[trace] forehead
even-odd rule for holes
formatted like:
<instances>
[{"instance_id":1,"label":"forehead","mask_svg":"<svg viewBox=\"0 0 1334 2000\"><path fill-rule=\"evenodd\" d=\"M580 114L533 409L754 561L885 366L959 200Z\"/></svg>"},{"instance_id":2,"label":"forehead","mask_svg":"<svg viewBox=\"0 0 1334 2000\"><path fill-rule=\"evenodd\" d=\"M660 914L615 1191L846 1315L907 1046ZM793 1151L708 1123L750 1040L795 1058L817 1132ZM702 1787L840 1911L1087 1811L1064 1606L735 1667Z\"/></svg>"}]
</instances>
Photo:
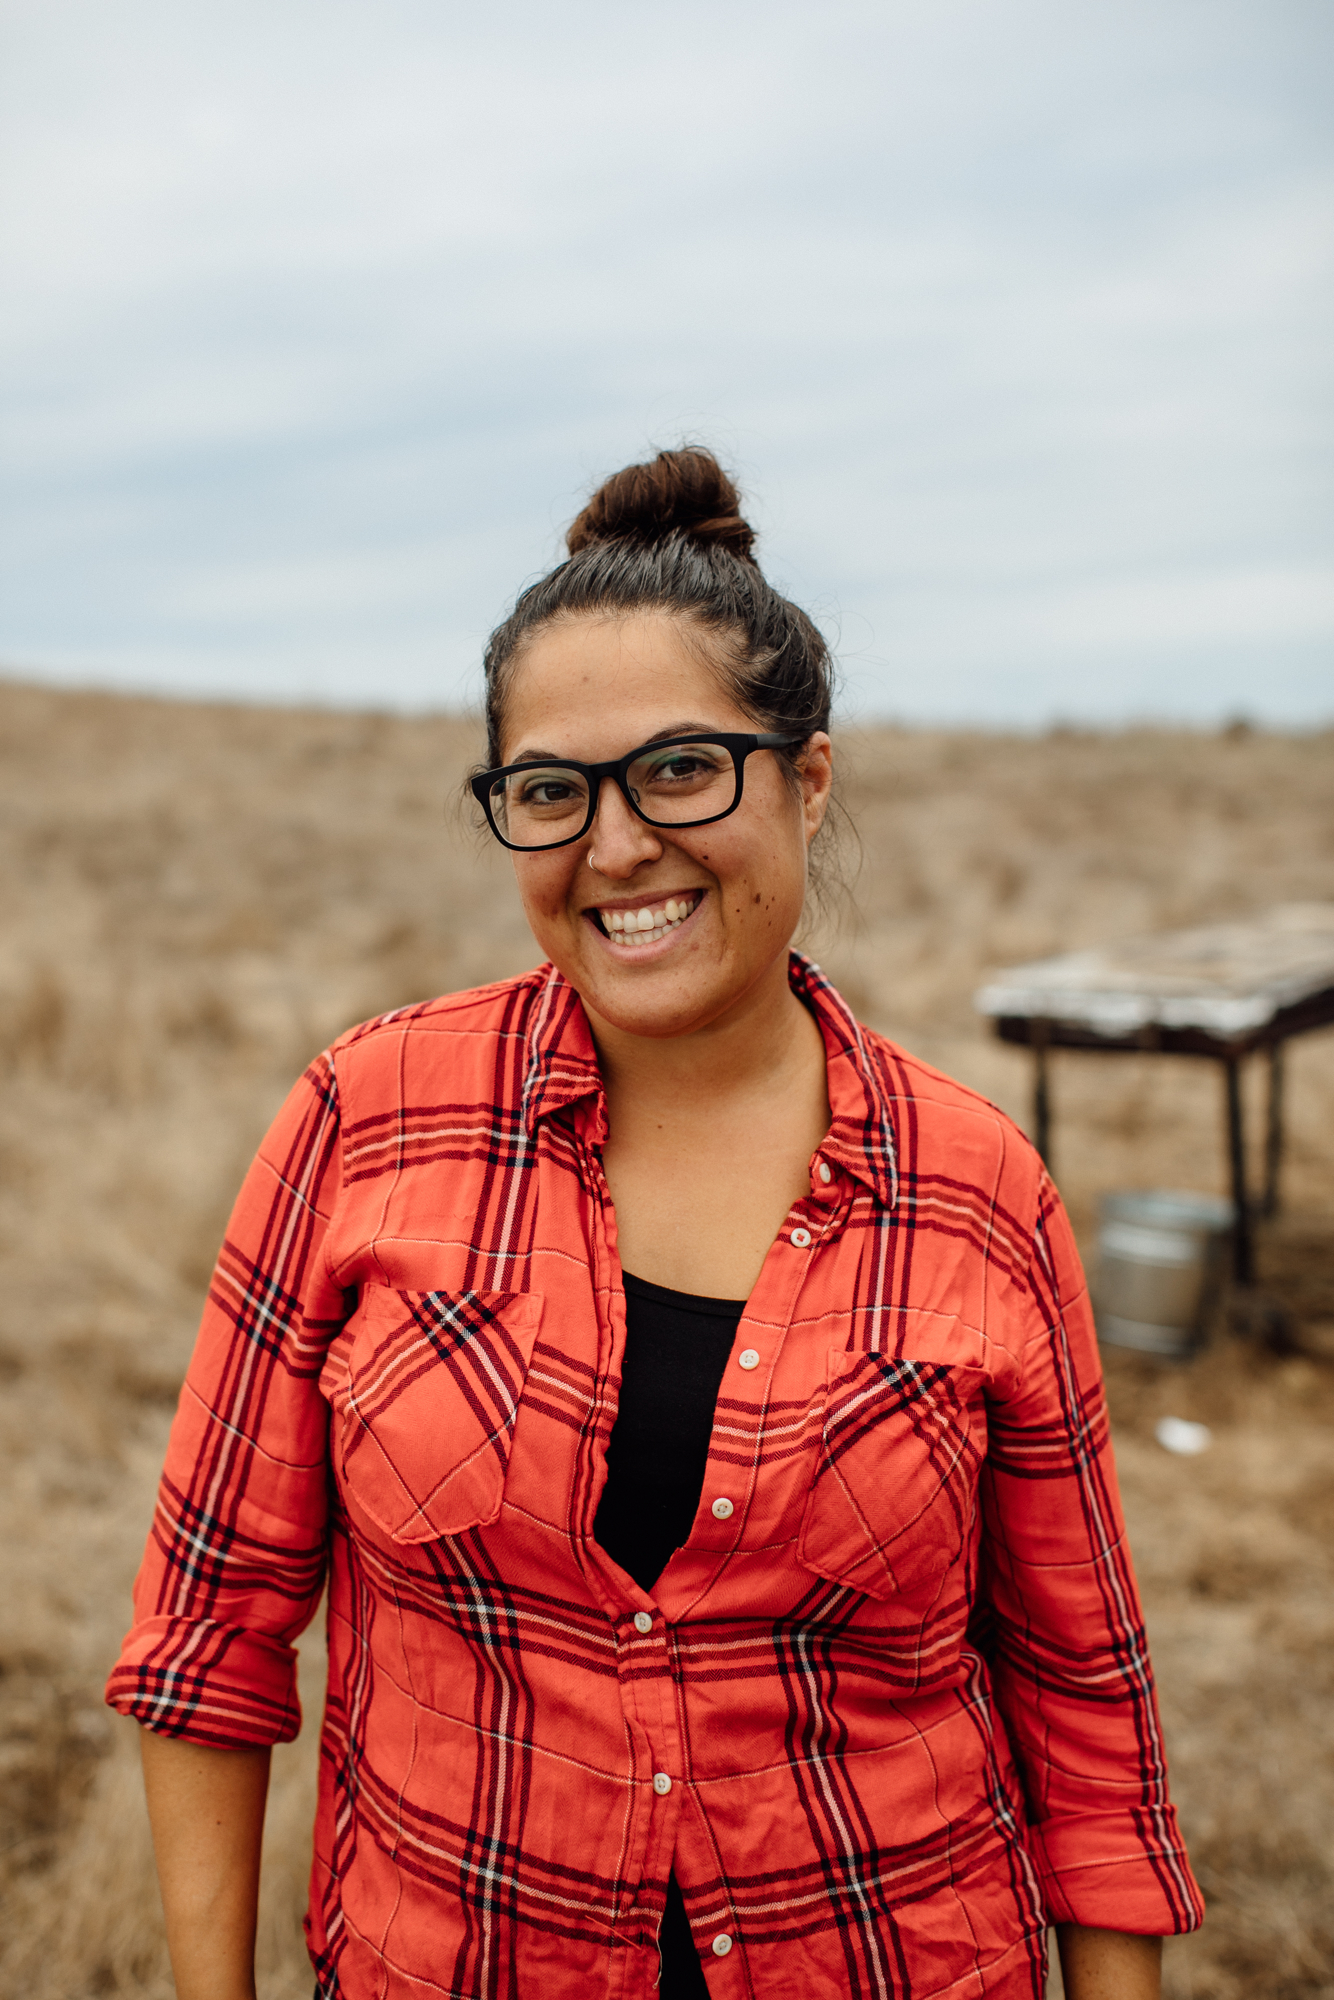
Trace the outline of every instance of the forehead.
<instances>
[{"instance_id":1,"label":"forehead","mask_svg":"<svg viewBox=\"0 0 1334 2000\"><path fill-rule=\"evenodd\" d=\"M708 632L672 613L652 611L625 616L590 616L557 620L540 629L518 658L506 701L503 755L507 762L531 753L568 755L592 762L619 755L666 727L751 729L754 721L736 704L727 689L720 645Z\"/></svg>"}]
</instances>

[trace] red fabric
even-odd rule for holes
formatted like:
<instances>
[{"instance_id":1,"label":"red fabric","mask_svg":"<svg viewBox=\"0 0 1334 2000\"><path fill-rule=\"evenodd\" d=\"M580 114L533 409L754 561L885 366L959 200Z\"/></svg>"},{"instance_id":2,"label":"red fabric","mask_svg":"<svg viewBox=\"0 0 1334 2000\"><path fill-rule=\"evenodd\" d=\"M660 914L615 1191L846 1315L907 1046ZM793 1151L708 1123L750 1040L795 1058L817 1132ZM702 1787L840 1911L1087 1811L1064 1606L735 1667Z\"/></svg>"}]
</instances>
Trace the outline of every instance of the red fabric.
<instances>
[{"instance_id":1,"label":"red fabric","mask_svg":"<svg viewBox=\"0 0 1334 2000\"><path fill-rule=\"evenodd\" d=\"M816 970L794 956L793 981L824 1029L833 1124L751 1295L733 1350L758 1349L759 1367L727 1365L695 1529L647 1597L590 1540L616 1401L625 1316L613 1212L599 1162L605 1115L594 1049L578 997L551 968L368 1023L310 1067L266 1139L232 1216L174 1431L130 1632L108 1688L111 1702L156 1730L223 1745L287 1740L299 1727L291 1646L328 1582L330 1671L309 1931L323 1992L353 1999L651 1994L666 1880L674 1864L712 1991L719 1996L1040 1996L1049 1918L1162 1934L1193 1928L1202 1914L1171 1808L1144 1635L1117 1497L1088 1299L1062 1209L1030 1146L996 1109L859 1026Z\"/></svg>"}]
</instances>

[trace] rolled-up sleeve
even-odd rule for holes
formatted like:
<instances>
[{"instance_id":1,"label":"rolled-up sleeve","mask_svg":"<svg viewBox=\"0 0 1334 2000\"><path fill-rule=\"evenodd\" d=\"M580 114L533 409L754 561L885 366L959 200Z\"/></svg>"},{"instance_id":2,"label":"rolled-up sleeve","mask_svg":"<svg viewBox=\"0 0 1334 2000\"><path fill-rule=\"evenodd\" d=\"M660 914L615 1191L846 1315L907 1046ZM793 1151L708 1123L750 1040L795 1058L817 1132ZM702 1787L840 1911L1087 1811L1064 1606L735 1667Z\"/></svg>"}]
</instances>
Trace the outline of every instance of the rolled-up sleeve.
<instances>
[{"instance_id":1,"label":"rolled-up sleeve","mask_svg":"<svg viewBox=\"0 0 1334 2000\"><path fill-rule=\"evenodd\" d=\"M328 1410L318 1386L327 1346L347 1315L344 1294L326 1272L322 1246L342 1173L336 1083L331 1061L322 1057L302 1076L267 1135L239 1195L212 1278L202 1324L175 1418L146 1553L134 1587L135 1619L106 1687L109 1704L156 1731L218 1746L255 1746L290 1740L300 1728L293 1642L315 1613L323 1586L326 1558Z\"/></svg>"},{"instance_id":2,"label":"rolled-up sleeve","mask_svg":"<svg viewBox=\"0 0 1334 2000\"><path fill-rule=\"evenodd\" d=\"M990 1410L990 1445L983 1487L993 1682L1026 1791L1029 1849L1042 1877L1051 1920L1165 1936L1197 1928L1204 1911L1168 1794L1166 1762L1141 1608L1125 1534L1091 1307L1065 1210L1044 1176L1023 1303L1026 1332L1016 1386Z\"/></svg>"}]
</instances>

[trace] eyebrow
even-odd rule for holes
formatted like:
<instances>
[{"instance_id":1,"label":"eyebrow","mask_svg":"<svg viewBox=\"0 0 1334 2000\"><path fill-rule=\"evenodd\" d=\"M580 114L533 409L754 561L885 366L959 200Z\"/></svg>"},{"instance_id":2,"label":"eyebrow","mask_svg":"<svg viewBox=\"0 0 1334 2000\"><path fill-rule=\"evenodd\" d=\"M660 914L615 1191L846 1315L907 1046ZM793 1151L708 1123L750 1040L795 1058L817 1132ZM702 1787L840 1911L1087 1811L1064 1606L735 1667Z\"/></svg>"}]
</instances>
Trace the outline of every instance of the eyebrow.
<instances>
[{"instance_id":1,"label":"eyebrow","mask_svg":"<svg viewBox=\"0 0 1334 2000\"><path fill-rule=\"evenodd\" d=\"M690 720L686 720L663 727L630 748L635 749L659 743L683 735L708 735L715 732L715 725ZM512 765L533 762L575 763L590 761L571 757L568 753L560 753L539 746L534 748L522 750L509 760Z\"/></svg>"}]
</instances>

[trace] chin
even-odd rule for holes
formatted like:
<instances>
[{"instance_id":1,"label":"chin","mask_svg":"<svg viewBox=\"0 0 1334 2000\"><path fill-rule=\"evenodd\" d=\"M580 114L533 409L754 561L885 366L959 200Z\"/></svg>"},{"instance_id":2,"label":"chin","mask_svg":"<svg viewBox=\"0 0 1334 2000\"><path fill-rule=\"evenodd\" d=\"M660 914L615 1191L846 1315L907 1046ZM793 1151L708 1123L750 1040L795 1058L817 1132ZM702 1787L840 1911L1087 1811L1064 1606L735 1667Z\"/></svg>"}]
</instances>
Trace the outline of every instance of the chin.
<instances>
[{"instance_id":1,"label":"chin","mask_svg":"<svg viewBox=\"0 0 1334 2000\"><path fill-rule=\"evenodd\" d=\"M577 969L566 972L589 1012L619 1033L654 1039L678 1037L709 1027L743 998L748 986L743 982L682 980L678 977L580 980Z\"/></svg>"},{"instance_id":2,"label":"chin","mask_svg":"<svg viewBox=\"0 0 1334 2000\"><path fill-rule=\"evenodd\" d=\"M611 1028L622 1034L652 1039L673 1039L707 1027L717 1012L725 1011L725 1006L709 1011L678 1005L665 1004L658 1008L617 1004L600 1005L598 997L581 995L590 1011Z\"/></svg>"}]
</instances>

